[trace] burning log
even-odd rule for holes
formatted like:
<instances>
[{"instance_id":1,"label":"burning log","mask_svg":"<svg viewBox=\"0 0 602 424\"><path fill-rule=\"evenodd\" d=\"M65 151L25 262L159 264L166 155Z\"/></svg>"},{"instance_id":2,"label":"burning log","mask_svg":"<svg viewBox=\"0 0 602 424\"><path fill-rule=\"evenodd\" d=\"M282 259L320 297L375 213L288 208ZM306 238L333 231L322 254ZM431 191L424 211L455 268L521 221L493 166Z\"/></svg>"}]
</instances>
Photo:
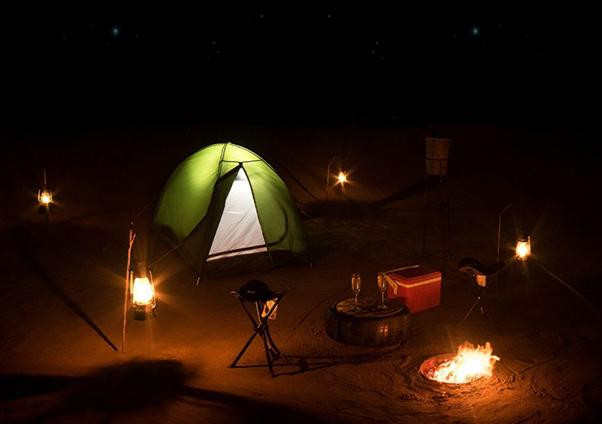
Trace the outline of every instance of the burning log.
<instances>
[{"instance_id":1,"label":"burning log","mask_svg":"<svg viewBox=\"0 0 602 424\"><path fill-rule=\"evenodd\" d=\"M420 371L422 375L432 380L443 383L456 384L463 384L471 382L484 377L488 378L492 376L493 369L496 362L500 360L499 356L492 355L492 347L488 341L484 346L477 345L476 347L467 341L459 346L456 355L450 354L445 354L432 357L423 362L420 367Z\"/></svg>"}]
</instances>

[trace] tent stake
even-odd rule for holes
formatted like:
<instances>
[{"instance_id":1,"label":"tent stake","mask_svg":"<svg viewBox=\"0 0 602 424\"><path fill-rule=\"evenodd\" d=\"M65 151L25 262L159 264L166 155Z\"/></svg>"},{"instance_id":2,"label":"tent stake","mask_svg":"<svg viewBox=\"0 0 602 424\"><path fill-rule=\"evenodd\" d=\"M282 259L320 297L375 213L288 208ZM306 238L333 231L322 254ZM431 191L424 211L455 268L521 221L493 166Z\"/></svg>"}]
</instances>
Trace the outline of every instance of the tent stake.
<instances>
[{"instance_id":1,"label":"tent stake","mask_svg":"<svg viewBox=\"0 0 602 424\"><path fill-rule=\"evenodd\" d=\"M129 237L129 241L127 257L126 275L125 279L124 292L123 321L122 334L122 339L121 350L122 354L125 353L126 334L127 328L127 321L128 299L130 280L131 251L136 235L133 229L133 222L130 223Z\"/></svg>"}]
</instances>

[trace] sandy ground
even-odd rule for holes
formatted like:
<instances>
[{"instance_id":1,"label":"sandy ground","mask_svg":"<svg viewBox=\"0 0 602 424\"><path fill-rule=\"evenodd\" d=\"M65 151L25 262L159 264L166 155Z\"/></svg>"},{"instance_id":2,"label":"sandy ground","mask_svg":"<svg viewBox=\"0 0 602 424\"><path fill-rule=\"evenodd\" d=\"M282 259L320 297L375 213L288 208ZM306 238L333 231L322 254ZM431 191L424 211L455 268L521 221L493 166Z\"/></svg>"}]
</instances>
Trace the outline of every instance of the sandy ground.
<instances>
[{"instance_id":1,"label":"sandy ground","mask_svg":"<svg viewBox=\"0 0 602 424\"><path fill-rule=\"evenodd\" d=\"M422 141L427 129L389 130L346 129L302 130L247 129L249 145L287 168L282 173L303 209L313 263L283 267L247 268L214 274L196 287L193 275L175 254L157 264L155 273L159 300L158 317L145 321L130 321L125 355L112 349L121 345L122 278L129 216L151 200L175 165L197 146L226 130L156 131L151 144L142 143L146 134L89 134L61 149L40 143L6 152L13 159L4 171L2 221L0 383L0 421L85 422L358 422L453 422L530 423L599 422L602 418L602 340L599 320L600 274L596 219L590 203L595 187L579 168L571 169L570 160L555 157L537 162L528 184L517 178L511 147L484 164L475 151L481 140L495 138L488 150L504 144L506 138L530 138L534 134L483 128L446 129L455 141L455 171L446 187L434 190L433 198L452 193L452 256L446 260L422 253L422 191L412 189L422 178ZM432 263L444 272L441 306L412 316L410 336L401 346L379 349L344 346L328 338L324 330L324 314L331 303L351 295L348 279L353 271L363 273L366 295L376 294L375 272L419 261ZM514 205L504 229L503 255L508 256L517 220L534 228L534 259L525 267L517 265L505 272L486 299L486 315L477 312L459 326L476 294L474 286L456 270L459 258L473 255L485 262L494 260L498 210L511 201ZM276 379L262 366L263 351L254 343L237 370L227 367L250 334L250 324L229 292L254 277L288 293L272 326L272 335L285 356L278 362ZM454 351L465 339L477 344L490 341L500 359L492 378L461 386L441 385L425 380L416 369L430 355ZM311 207L311 197L290 178L292 174L317 197L323 196L324 169L335 151L344 156L353 173L347 197L363 203L329 208ZM57 203L49 226L35 209L32 197L40 164L45 163L57 190ZM149 212L137 217L140 239L136 254L157 257L166 247L145 238ZM589 306L542 271L540 263L584 293ZM430 235L433 248L441 238L442 223L433 217ZM558 162L568 169L559 176ZM569 175L571 184L558 184Z\"/></svg>"}]
</instances>

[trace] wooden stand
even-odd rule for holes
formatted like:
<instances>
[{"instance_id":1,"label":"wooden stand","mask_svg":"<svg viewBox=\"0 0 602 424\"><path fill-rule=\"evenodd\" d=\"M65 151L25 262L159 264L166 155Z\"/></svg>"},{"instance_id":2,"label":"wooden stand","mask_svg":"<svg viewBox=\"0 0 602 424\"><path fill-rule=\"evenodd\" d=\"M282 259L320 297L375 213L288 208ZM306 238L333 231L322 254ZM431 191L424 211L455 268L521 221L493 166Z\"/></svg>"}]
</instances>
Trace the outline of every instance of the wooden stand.
<instances>
[{"instance_id":1,"label":"wooden stand","mask_svg":"<svg viewBox=\"0 0 602 424\"><path fill-rule=\"evenodd\" d=\"M131 252L136 235L133 229L133 223L131 223L129 233L129 240L127 258L126 273L124 289L123 321L122 334L122 339L121 352L125 353L126 334L127 328L127 316L129 295L130 281Z\"/></svg>"}]
</instances>

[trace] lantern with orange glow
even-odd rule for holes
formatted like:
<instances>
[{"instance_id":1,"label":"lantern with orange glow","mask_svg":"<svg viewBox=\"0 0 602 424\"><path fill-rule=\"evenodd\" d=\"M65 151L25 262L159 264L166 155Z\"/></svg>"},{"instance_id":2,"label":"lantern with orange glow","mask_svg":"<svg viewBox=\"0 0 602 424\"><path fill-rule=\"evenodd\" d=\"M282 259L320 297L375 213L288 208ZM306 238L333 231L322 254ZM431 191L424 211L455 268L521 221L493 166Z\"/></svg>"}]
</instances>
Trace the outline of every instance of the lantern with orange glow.
<instances>
[{"instance_id":1,"label":"lantern with orange glow","mask_svg":"<svg viewBox=\"0 0 602 424\"><path fill-rule=\"evenodd\" d=\"M49 206L52 202L52 192L45 188L38 191L38 196L37 196L40 206L49 207Z\"/></svg>"},{"instance_id":2,"label":"lantern with orange glow","mask_svg":"<svg viewBox=\"0 0 602 424\"><path fill-rule=\"evenodd\" d=\"M531 249L530 236L521 235L519 238L516 245L516 258L521 261L525 261L531 253Z\"/></svg>"},{"instance_id":3,"label":"lantern with orange glow","mask_svg":"<svg viewBox=\"0 0 602 424\"><path fill-rule=\"evenodd\" d=\"M340 171L337 176L337 184L345 185L344 184L348 182L347 177L347 173L343 171Z\"/></svg>"},{"instance_id":4,"label":"lantern with orange glow","mask_svg":"<svg viewBox=\"0 0 602 424\"><path fill-rule=\"evenodd\" d=\"M46 171L47 170L43 169L43 188L38 190L38 194L37 197L39 205L43 207L49 208L53 200L52 195L52 191L48 189L47 184L47 180Z\"/></svg>"},{"instance_id":5,"label":"lantern with orange glow","mask_svg":"<svg viewBox=\"0 0 602 424\"><path fill-rule=\"evenodd\" d=\"M134 310L134 315L135 319L144 320L150 312L154 316L157 305L152 275L150 271L145 275L133 277L133 272L130 278L131 284L131 292L132 306Z\"/></svg>"}]
</instances>

